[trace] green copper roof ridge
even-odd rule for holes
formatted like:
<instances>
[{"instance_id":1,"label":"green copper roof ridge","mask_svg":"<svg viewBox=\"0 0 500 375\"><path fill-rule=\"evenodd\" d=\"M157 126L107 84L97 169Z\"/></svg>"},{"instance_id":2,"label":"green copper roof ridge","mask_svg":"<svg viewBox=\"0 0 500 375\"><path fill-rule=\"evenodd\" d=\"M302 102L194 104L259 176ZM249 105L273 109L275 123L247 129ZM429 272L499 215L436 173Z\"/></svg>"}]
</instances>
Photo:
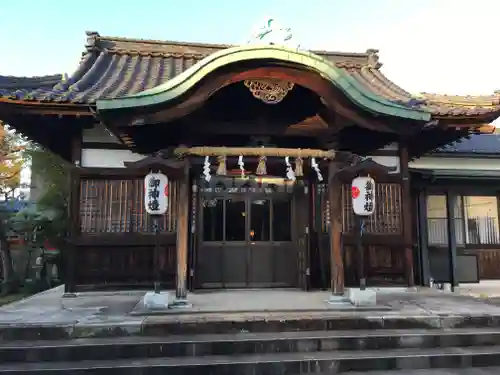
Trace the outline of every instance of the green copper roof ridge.
<instances>
[{"instance_id":1,"label":"green copper roof ridge","mask_svg":"<svg viewBox=\"0 0 500 375\"><path fill-rule=\"evenodd\" d=\"M221 50L210 55L205 58L165 83L155 87L130 96L112 99L101 99L96 102L99 111L114 110L126 108L143 107L166 102L183 94L210 73L223 66L241 61L246 61L260 59L272 59L295 63L312 69L331 82L356 104L369 111L393 116L426 121L430 119L430 113L424 109L409 108L401 104L390 101L364 87L345 71L324 58L311 52L287 48L282 46L270 45L246 45Z\"/></svg>"}]
</instances>

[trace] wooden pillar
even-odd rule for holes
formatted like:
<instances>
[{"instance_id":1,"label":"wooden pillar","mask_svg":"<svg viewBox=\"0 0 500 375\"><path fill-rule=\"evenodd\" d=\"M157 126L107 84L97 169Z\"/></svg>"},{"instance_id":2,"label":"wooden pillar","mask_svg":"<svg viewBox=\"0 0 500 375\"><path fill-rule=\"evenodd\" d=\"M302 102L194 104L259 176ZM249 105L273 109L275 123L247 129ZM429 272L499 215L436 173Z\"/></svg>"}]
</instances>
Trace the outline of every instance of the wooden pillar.
<instances>
[{"instance_id":1,"label":"wooden pillar","mask_svg":"<svg viewBox=\"0 0 500 375\"><path fill-rule=\"evenodd\" d=\"M420 253L421 265L422 284L429 286L431 276L430 273L429 250L428 247L428 227L427 206L426 199L427 197L425 189L421 189L418 193L417 201L418 211L418 232Z\"/></svg>"},{"instance_id":2,"label":"wooden pillar","mask_svg":"<svg viewBox=\"0 0 500 375\"><path fill-rule=\"evenodd\" d=\"M342 208L341 191L342 185L337 173L338 168L335 162L330 162L328 172L328 196L330 207L330 256L331 278L331 284L332 294L340 296L344 294L344 267L342 247Z\"/></svg>"},{"instance_id":3,"label":"wooden pillar","mask_svg":"<svg viewBox=\"0 0 500 375\"><path fill-rule=\"evenodd\" d=\"M76 253L77 249L76 242L80 234L80 171L81 157L82 135L81 129L77 134L74 135L71 141L71 158L72 166L69 175L69 189L68 212L68 217L70 221L69 232L69 236L63 256L65 272L65 296L73 295L76 291L76 282L75 278L76 264Z\"/></svg>"},{"instance_id":4,"label":"wooden pillar","mask_svg":"<svg viewBox=\"0 0 500 375\"><path fill-rule=\"evenodd\" d=\"M458 197L456 193L447 191L446 196L447 227L448 246L449 266L449 270L451 290L453 291L455 286L458 286L457 277L457 250L455 220L455 212L454 208L456 207Z\"/></svg>"},{"instance_id":5,"label":"wooden pillar","mask_svg":"<svg viewBox=\"0 0 500 375\"><path fill-rule=\"evenodd\" d=\"M176 294L176 301L174 302L174 306L187 306L187 279L188 257L189 231L189 208L190 204L189 181L189 164L186 162L183 175L180 181L180 185L177 216L177 239L176 243L177 267Z\"/></svg>"},{"instance_id":6,"label":"wooden pillar","mask_svg":"<svg viewBox=\"0 0 500 375\"><path fill-rule=\"evenodd\" d=\"M402 202L402 227L403 241L404 255L406 267L406 277L408 286L414 286L414 272L412 228L411 206L412 208L409 166L408 167L409 161L407 145L405 144L404 140L399 142L399 157L400 167Z\"/></svg>"}]
</instances>

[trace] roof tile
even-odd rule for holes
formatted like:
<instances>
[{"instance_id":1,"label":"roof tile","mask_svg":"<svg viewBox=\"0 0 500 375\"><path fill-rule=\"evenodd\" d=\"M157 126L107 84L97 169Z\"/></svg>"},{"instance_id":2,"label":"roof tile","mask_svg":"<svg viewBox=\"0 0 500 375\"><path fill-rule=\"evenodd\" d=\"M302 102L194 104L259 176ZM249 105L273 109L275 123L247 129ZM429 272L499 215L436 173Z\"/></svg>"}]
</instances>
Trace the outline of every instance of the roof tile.
<instances>
[{"instance_id":1,"label":"roof tile","mask_svg":"<svg viewBox=\"0 0 500 375\"><path fill-rule=\"evenodd\" d=\"M231 47L231 45L191 43L107 37L101 36L96 32L87 32L87 42L79 67L68 79L62 79L61 74L41 77L0 77L0 97L17 100L92 104L99 99L127 96L162 84L216 51ZM380 70L382 65L379 61L378 50L370 49L363 53L348 53L321 51L312 51L349 72L354 79L375 93L396 102L413 108L417 107L426 109L435 116L452 117L485 115L500 113L500 92L489 96L450 96L424 93L418 96L412 95L387 78Z\"/></svg>"},{"instance_id":2,"label":"roof tile","mask_svg":"<svg viewBox=\"0 0 500 375\"><path fill-rule=\"evenodd\" d=\"M469 155L474 154L479 155L500 156L500 134L475 134L470 136L467 138L463 138L459 141L447 145L435 151L434 153L445 154L462 154Z\"/></svg>"}]
</instances>

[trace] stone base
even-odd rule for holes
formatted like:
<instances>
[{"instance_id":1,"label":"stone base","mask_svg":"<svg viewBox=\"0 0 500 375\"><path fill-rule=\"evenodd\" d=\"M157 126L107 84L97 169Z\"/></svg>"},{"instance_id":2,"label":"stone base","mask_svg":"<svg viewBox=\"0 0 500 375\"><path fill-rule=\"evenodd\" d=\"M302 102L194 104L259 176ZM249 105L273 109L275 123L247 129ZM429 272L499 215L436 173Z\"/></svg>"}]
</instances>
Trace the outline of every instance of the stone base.
<instances>
[{"instance_id":1,"label":"stone base","mask_svg":"<svg viewBox=\"0 0 500 375\"><path fill-rule=\"evenodd\" d=\"M375 306L377 303L376 295L377 295L376 291L372 289L368 289L362 290L358 288L347 288L346 295L350 302L355 306Z\"/></svg>"},{"instance_id":2,"label":"stone base","mask_svg":"<svg viewBox=\"0 0 500 375\"><path fill-rule=\"evenodd\" d=\"M189 300L185 299L177 299L177 298L170 304L168 305L169 309L188 309L192 308L192 304L187 301Z\"/></svg>"},{"instance_id":3,"label":"stone base","mask_svg":"<svg viewBox=\"0 0 500 375\"><path fill-rule=\"evenodd\" d=\"M76 298L77 296L77 294L75 293L65 293L61 296L64 298Z\"/></svg>"},{"instance_id":4,"label":"stone base","mask_svg":"<svg viewBox=\"0 0 500 375\"><path fill-rule=\"evenodd\" d=\"M325 301L326 303L327 301L328 305L335 306L343 306L347 304L350 304L350 302L349 298L344 295L331 295L329 299Z\"/></svg>"},{"instance_id":5,"label":"stone base","mask_svg":"<svg viewBox=\"0 0 500 375\"><path fill-rule=\"evenodd\" d=\"M145 309L150 310L164 310L168 309L169 305L169 292L164 292L156 293L152 291L146 293L143 299L143 304Z\"/></svg>"}]
</instances>

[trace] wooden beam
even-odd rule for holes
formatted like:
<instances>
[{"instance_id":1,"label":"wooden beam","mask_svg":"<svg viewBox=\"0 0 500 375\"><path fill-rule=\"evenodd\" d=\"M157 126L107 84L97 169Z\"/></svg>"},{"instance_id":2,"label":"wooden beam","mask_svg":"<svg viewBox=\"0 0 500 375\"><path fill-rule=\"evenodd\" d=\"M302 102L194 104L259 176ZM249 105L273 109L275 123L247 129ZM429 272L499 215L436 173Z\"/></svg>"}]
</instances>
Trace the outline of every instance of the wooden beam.
<instances>
[{"instance_id":1,"label":"wooden beam","mask_svg":"<svg viewBox=\"0 0 500 375\"><path fill-rule=\"evenodd\" d=\"M344 294L344 267L342 243L342 209L341 192L342 184L337 173L339 169L338 163L330 161L328 171L328 196L330 207L330 257L331 279L331 284L332 294L335 295L340 296Z\"/></svg>"},{"instance_id":2,"label":"wooden beam","mask_svg":"<svg viewBox=\"0 0 500 375\"><path fill-rule=\"evenodd\" d=\"M426 190L424 188L420 188L418 192L417 201L418 213L418 237L420 250L421 268L421 272L422 278L421 283L424 285L429 286L429 282L431 277L430 272L429 250L428 247L428 227L427 204L426 200L427 198Z\"/></svg>"},{"instance_id":3,"label":"wooden beam","mask_svg":"<svg viewBox=\"0 0 500 375\"><path fill-rule=\"evenodd\" d=\"M13 115L22 116L27 114L50 115L58 116L59 115L65 115L77 117L82 116L94 116L88 104L84 105L80 104L44 102L15 100L0 98L0 109L4 112Z\"/></svg>"},{"instance_id":4,"label":"wooden beam","mask_svg":"<svg viewBox=\"0 0 500 375\"><path fill-rule=\"evenodd\" d=\"M76 240L80 235L80 183L81 179L79 166L81 162L81 158L82 130L74 134L71 140L71 158L72 166L69 175L69 201L68 214L70 222L69 231L69 242L66 250L63 254L65 265L65 294L71 295L76 292L76 282L75 278L76 268L76 253L77 249L76 244Z\"/></svg>"},{"instance_id":5,"label":"wooden beam","mask_svg":"<svg viewBox=\"0 0 500 375\"><path fill-rule=\"evenodd\" d=\"M186 162L184 169L184 175L180 181L180 186L178 203L177 232L177 269L176 292L176 299L173 306L182 307L188 307L187 296L187 276L188 260L189 220L190 188L189 190L189 164Z\"/></svg>"},{"instance_id":6,"label":"wooden beam","mask_svg":"<svg viewBox=\"0 0 500 375\"><path fill-rule=\"evenodd\" d=\"M455 191L446 190L446 201L447 223L448 250L449 264L449 270L451 291L454 291L454 287L458 286L457 273L457 249L455 219L455 208L457 205L457 201L458 197Z\"/></svg>"},{"instance_id":7,"label":"wooden beam","mask_svg":"<svg viewBox=\"0 0 500 375\"><path fill-rule=\"evenodd\" d=\"M182 179L184 176L184 169L188 164L187 160L183 159L173 159L160 153L155 154L155 155L147 157L134 162L124 162L125 167L129 168L136 171L141 171L145 174L152 170L160 170L165 173L172 178L177 179Z\"/></svg>"},{"instance_id":8,"label":"wooden beam","mask_svg":"<svg viewBox=\"0 0 500 375\"><path fill-rule=\"evenodd\" d=\"M352 165L343 168L337 172L342 180L352 179L361 174L366 175L379 176L383 176L396 171L397 167L388 167L380 164L373 160L373 159L369 157L356 162Z\"/></svg>"},{"instance_id":9,"label":"wooden beam","mask_svg":"<svg viewBox=\"0 0 500 375\"><path fill-rule=\"evenodd\" d=\"M229 122L201 121L189 120L188 123L181 122L182 131L190 134L215 135L219 134L228 135L246 135L251 134L255 136L268 136L278 135L276 136L284 135L290 124L283 122L275 122L271 124L264 122L254 122L250 123L240 122Z\"/></svg>"},{"instance_id":10,"label":"wooden beam","mask_svg":"<svg viewBox=\"0 0 500 375\"><path fill-rule=\"evenodd\" d=\"M208 156L255 156L278 157L294 157L311 158L309 157L332 159L335 157L335 151L331 150L309 149L286 148L268 147L217 147L208 146L206 147L179 147L174 150L174 154L181 156L187 155Z\"/></svg>"},{"instance_id":11,"label":"wooden beam","mask_svg":"<svg viewBox=\"0 0 500 375\"><path fill-rule=\"evenodd\" d=\"M401 140L399 143L399 151L400 171L402 195L402 205L403 237L406 268L407 286L414 286L414 269L413 250L412 227L412 219L411 210L412 206L411 197L410 174L408 165L409 161L408 150L405 140Z\"/></svg>"}]
</instances>

